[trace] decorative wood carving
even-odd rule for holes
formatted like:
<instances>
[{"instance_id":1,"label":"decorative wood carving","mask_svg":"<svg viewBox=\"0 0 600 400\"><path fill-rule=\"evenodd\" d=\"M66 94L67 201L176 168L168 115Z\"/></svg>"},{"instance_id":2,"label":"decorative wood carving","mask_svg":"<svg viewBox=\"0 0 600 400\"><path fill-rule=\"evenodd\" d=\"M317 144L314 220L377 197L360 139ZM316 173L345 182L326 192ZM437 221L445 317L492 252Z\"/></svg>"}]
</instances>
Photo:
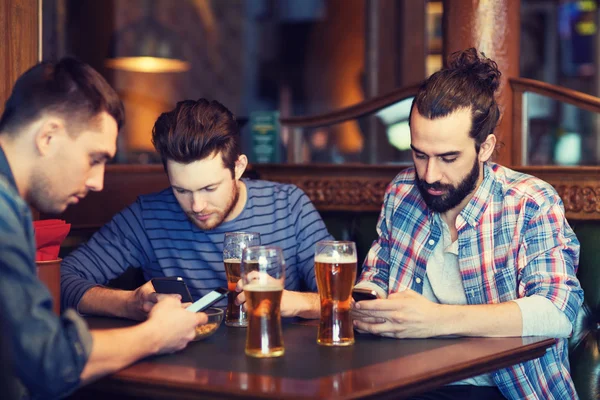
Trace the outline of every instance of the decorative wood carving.
<instances>
[{"instance_id":1,"label":"decorative wood carving","mask_svg":"<svg viewBox=\"0 0 600 400\"><path fill-rule=\"evenodd\" d=\"M318 210L347 211L373 211L378 212L382 206L385 190L390 181L386 179L376 178L345 178L317 177L312 178L300 177L299 178L291 177L286 180L278 180L283 183L290 183L294 184L303 190L308 196Z\"/></svg>"},{"instance_id":2,"label":"decorative wood carving","mask_svg":"<svg viewBox=\"0 0 600 400\"><path fill-rule=\"evenodd\" d=\"M600 213L600 186L592 187L588 186L564 185L558 185L556 188L560 196L563 200L567 213L591 214L596 213Z\"/></svg>"}]
</instances>

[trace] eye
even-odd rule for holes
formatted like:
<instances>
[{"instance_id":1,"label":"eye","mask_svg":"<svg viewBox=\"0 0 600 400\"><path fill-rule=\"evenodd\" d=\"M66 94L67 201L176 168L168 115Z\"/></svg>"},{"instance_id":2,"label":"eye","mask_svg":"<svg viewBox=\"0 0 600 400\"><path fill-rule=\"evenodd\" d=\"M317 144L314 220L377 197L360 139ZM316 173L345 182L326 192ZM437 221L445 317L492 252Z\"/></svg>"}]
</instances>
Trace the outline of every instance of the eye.
<instances>
[{"instance_id":1,"label":"eye","mask_svg":"<svg viewBox=\"0 0 600 400\"><path fill-rule=\"evenodd\" d=\"M426 159L426 156L423 154L418 153L414 153L415 158L421 160Z\"/></svg>"},{"instance_id":2,"label":"eye","mask_svg":"<svg viewBox=\"0 0 600 400\"><path fill-rule=\"evenodd\" d=\"M449 164L449 163L453 163L457 159L456 157L452 158L448 158L442 157L442 161Z\"/></svg>"},{"instance_id":3,"label":"eye","mask_svg":"<svg viewBox=\"0 0 600 400\"><path fill-rule=\"evenodd\" d=\"M217 188L218 187L215 186L206 188L204 189L208 192L214 192Z\"/></svg>"},{"instance_id":4,"label":"eye","mask_svg":"<svg viewBox=\"0 0 600 400\"><path fill-rule=\"evenodd\" d=\"M175 192L182 194L186 193L187 191L188 190L177 188L173 189L175 190Z\"/></svg>"}]
</instances>

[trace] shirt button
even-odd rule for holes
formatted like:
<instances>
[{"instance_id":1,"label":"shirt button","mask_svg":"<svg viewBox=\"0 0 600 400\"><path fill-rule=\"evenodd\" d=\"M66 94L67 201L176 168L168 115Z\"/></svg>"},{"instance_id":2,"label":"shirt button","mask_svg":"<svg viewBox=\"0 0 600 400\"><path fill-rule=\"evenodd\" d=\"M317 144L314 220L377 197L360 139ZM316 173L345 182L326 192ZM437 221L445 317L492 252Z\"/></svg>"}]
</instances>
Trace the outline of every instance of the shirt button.
<instances>
[{"instance_id":1,"label":"shirt button","mask_svg":"<svg viewBox=\"0 0 600 400\"><path fill-rule=\"evenodd\" d=\"M417 277L416 279L416 283L419 284L420 284L422 280L420 279L422 278Z\"/></svg>"},{"instance_id":2,"label":"shirt button","mask_svg":"<svg viewBox=\"0 0 600 400\"><path fill-rule=\"evenodd\" d=\"M433 246L435 243L436 242L432 239L430 239L428 243L430 246Z\"/></svg>"}]
</instances>

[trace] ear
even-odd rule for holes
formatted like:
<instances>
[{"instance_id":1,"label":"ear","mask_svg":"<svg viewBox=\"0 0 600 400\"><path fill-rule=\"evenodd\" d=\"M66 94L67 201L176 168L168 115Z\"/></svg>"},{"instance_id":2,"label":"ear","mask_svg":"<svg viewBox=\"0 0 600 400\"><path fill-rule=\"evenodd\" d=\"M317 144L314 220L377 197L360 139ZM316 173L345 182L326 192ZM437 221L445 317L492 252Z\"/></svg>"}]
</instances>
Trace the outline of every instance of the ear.
<instances>
[{"instance_id":1,"label":"ear","mask_svg":"<svg viewBox=\"0 0 600 400\"><path fill-rule=\"evenodd\" d=\"M481 145L478 157L480 162L488 161L491 157L495 148L496 144L496 138L494 134L490 134L486 139Z\"/></svg>"},{"instance_id":2,"label":"ear","mask_svg":"<svg viewBox=\"0 0 600 400\"><path fill-rule=\"evenodd\" d=\"M34 136L35 146L39 155L44 156L52 152L60 138L66 134L65 124L62 119L54 117L48 117L42 121L42 123Z\"/></svg>"},{"instance_id":3,"label":"ear","mask_svg":"<svg viewBox=\"0 0 600 400\"><path fill-rule=\"evenodd\" d=\"M235 180L239 180L242 176L248 164L248 160L246 156L247 155L241 154L236 161L235 164L234 170Z\"/></svg>"}]
</instances>

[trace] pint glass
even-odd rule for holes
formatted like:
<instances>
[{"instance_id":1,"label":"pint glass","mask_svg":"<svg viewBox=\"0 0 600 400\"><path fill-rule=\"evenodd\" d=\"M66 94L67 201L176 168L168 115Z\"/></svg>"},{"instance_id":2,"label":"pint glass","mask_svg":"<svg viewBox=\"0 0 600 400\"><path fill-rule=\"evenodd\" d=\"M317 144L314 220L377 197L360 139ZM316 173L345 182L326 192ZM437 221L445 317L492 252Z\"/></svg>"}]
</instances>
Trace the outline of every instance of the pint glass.
<instances>
[{"instance_id":1,"label":"pint glass","mask_svg":"<svg viewBox=\"0 0 600 400\"><path fill-rule=\"evenodd\" d=\"M248 318L248 326L245 353L249 356L261 358L283 356L284 350L280 314L280 304L284 287L285 277L285 262L282 250L278 247L256 246L247 248L243 253L241 269L243 286L246 302Z\"/></svg>"},{"instance_id":2,"label":"pint glass","mask_svg":"<svg viewBox=\"0 0 600 400\"><path fill-rule=\"evenodd\" d=\"M225 322L226 326L239 327L247 327L247 317L242 305L236 305L235 300L238 294L235 290L238 282L241 278L241 274L240 267L243 250L248 247L260 245L260 237L259 233L251 232L230 232L225 234L223 252L224 266L228 283L228 298Z\"/></svg>"},{"instance_id":3,"label":"pint glass","mask_svg":"<svg viewBox=\"0 0 600 400\"><path fill-rule=\"evenodd\" d=\"M321 313L318 331L317 344L331 346L345 346L354 344L354 334L352 321L350 313L351 292L355 283L357 262L356 250L354 242L340 241L321 241L316 244L315 261L315 270L319 295L320 297Z\"/></svg>"}]
</instances>

